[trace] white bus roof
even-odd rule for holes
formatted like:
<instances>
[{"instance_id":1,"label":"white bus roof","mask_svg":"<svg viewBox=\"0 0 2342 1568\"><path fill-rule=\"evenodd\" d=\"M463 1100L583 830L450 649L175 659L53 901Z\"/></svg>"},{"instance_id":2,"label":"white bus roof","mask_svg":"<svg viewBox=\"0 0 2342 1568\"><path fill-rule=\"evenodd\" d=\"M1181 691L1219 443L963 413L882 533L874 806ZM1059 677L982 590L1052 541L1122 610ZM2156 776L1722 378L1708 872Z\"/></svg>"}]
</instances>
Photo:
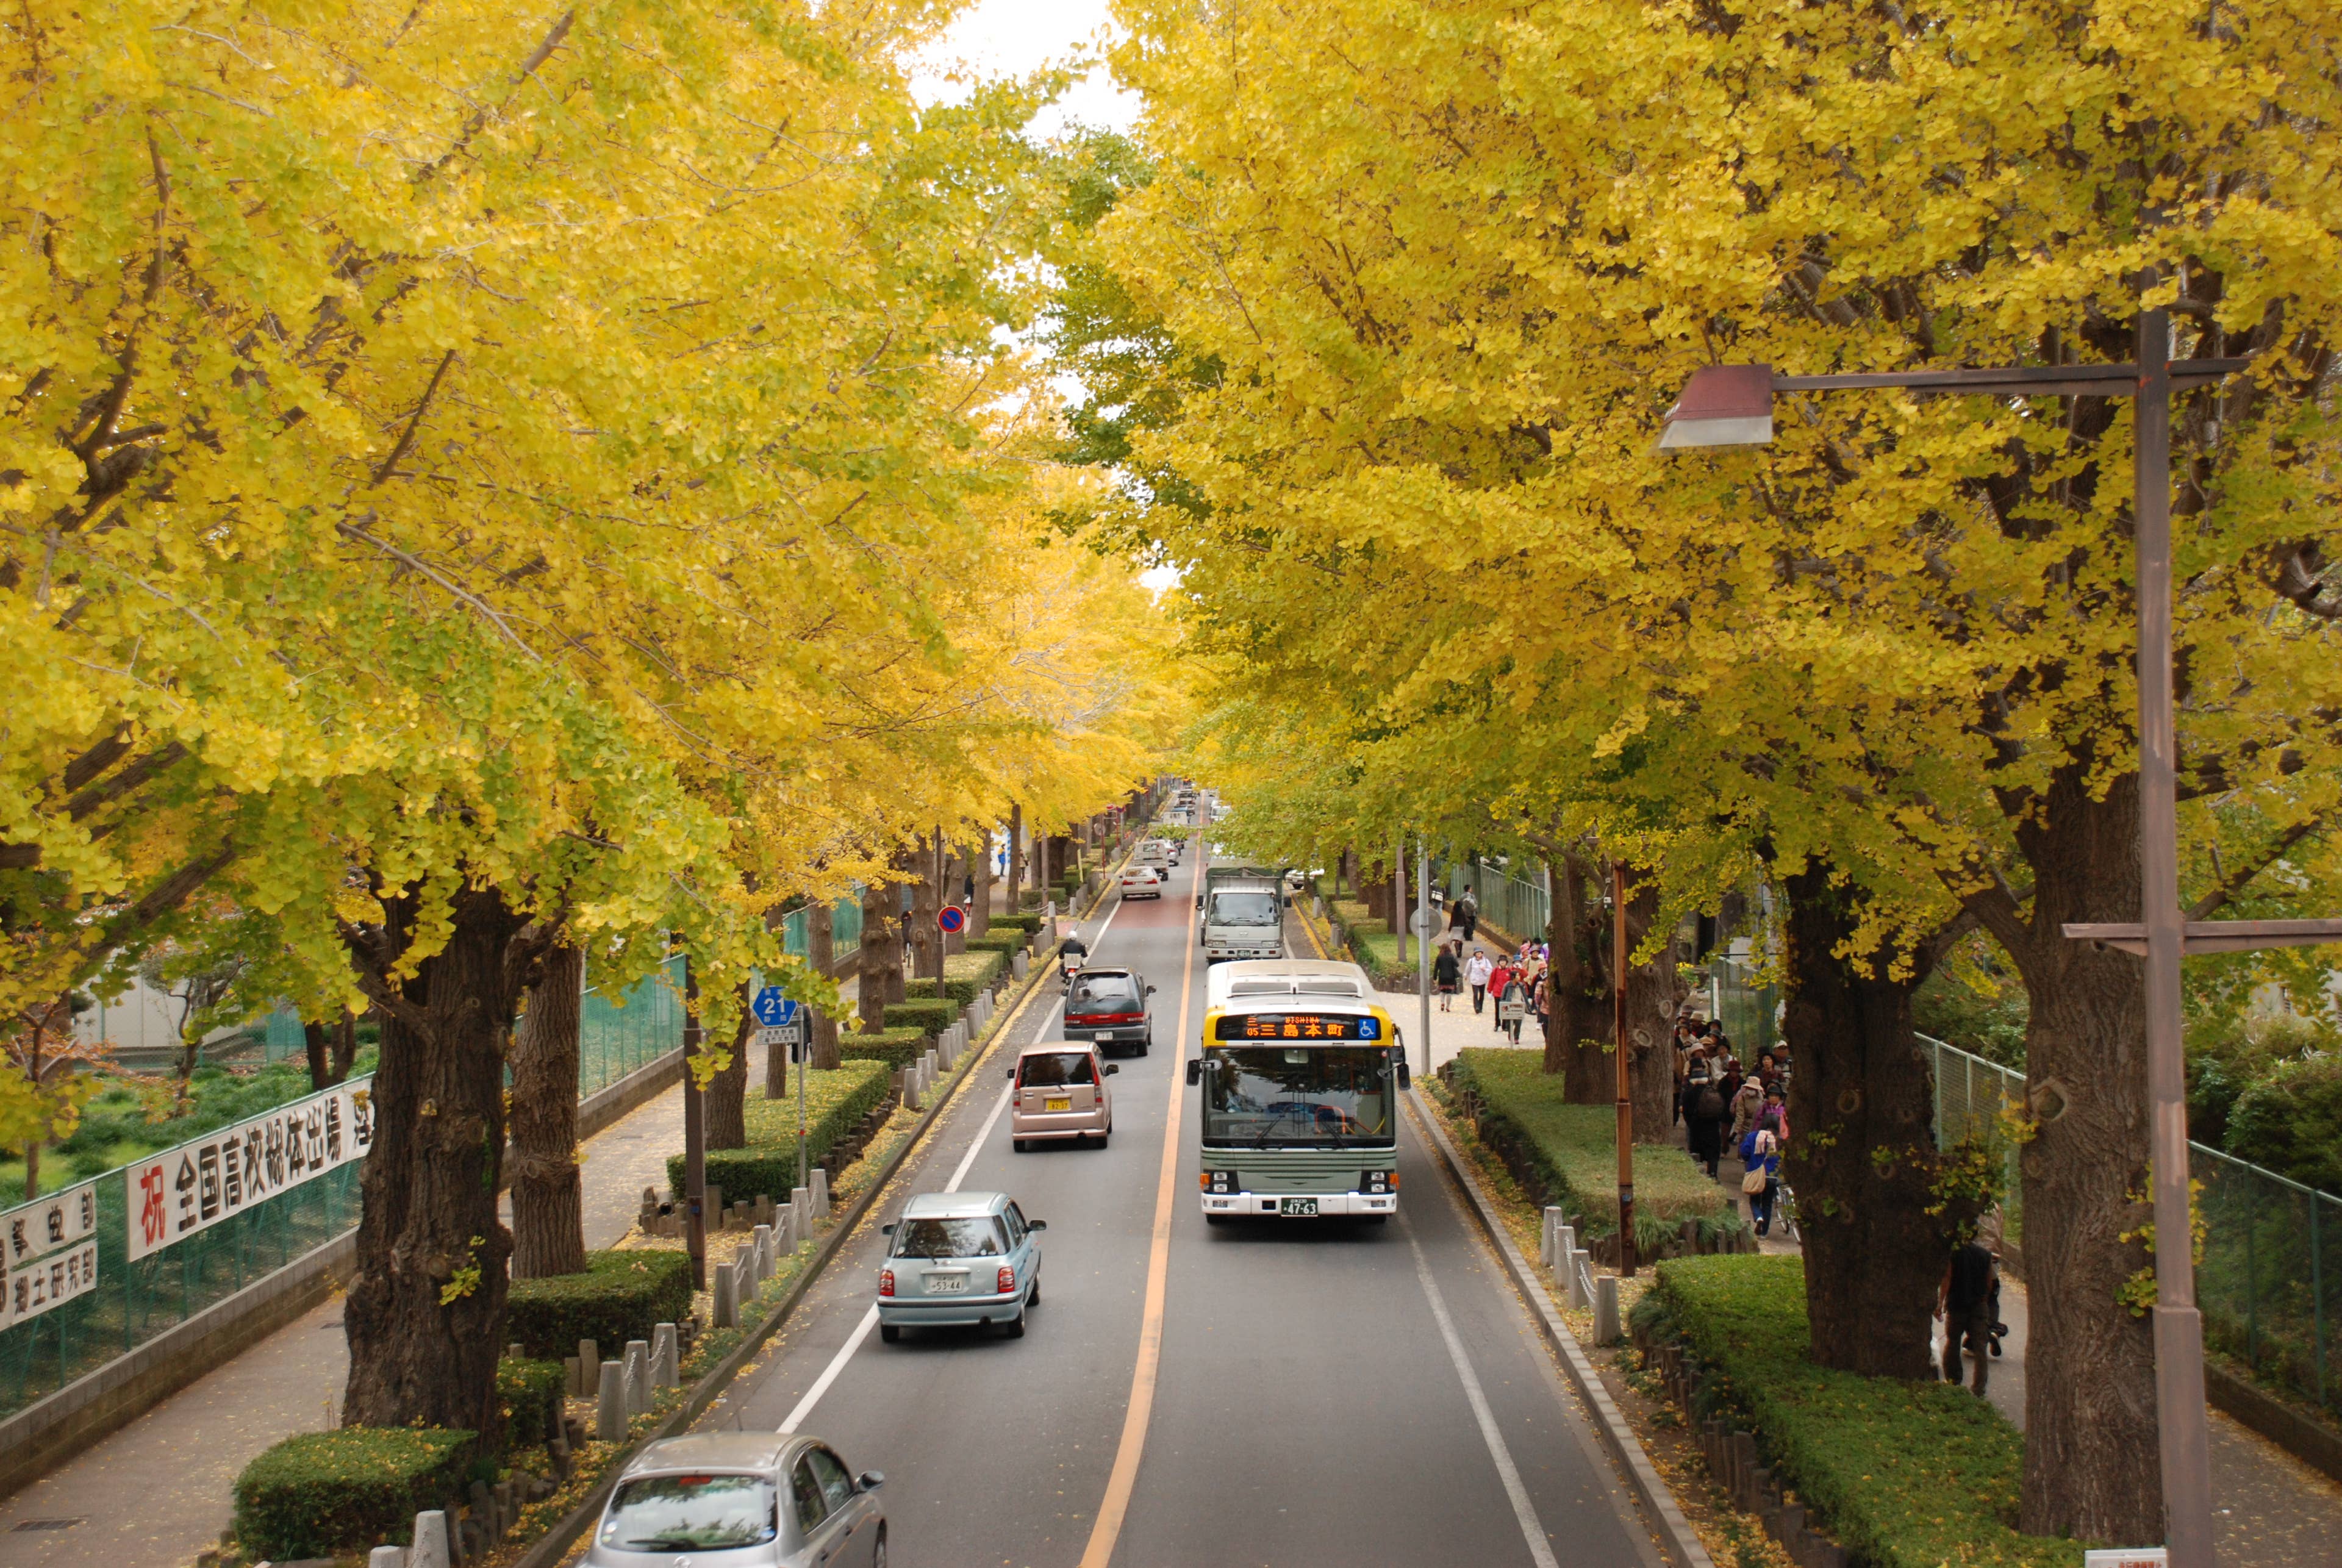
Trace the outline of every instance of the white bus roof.
<instances>
[{"instance_id":1,"label":"white bus roof","mask_svg":"<svg viewBox=\"0 0 2342 1568\"><path fill-rule=\"evenodd\" d=\"M1365 970L1356 964L1331 960L1291 959L1236 961L1213 965L1208 977L1207 1005L1216 1009L1240 1004L1276 1005L1281 1002L1336 1000L1370 1004L1375 993Z\"/></svg>"}]
</instances>

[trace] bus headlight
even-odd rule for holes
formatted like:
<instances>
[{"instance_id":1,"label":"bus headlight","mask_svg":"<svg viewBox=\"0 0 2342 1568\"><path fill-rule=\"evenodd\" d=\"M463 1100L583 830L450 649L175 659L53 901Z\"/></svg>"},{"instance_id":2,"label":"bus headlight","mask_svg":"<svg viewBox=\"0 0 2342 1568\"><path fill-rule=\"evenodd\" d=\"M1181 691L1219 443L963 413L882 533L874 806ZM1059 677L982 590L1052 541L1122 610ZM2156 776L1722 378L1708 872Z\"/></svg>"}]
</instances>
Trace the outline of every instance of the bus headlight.
<instances>
[{"instance_id":1,"label":"bus headlight","mask_svg":"<svg viewBox=\"0 0 2342 1568\"><path fill-rule=\"evenodd\" d=\"M1367 1193L1379 1195L1396 1193L1399 1186L1399 1174L1395 1170L1367 1170L1363 1173L1362 1190Z\"/></svg>"}]
</instances>

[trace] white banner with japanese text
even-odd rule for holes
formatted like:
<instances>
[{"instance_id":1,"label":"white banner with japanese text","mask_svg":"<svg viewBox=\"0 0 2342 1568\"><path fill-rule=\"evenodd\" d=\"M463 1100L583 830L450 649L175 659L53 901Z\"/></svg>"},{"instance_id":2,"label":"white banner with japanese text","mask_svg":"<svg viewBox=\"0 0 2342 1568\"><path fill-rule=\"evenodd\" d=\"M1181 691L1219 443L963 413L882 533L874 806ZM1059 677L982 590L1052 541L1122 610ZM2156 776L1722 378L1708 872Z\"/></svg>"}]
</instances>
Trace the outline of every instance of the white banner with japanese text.
<instances>
[{"instance_id":1,"label":"white banner with japanese text","mask_svg":"<svg viewBox=\"0 0 2342 1568\"><path fill-rule=\"evenodd\" d=\"M95 1287L97 1270L96 1230L97 1183L92 1180L0 1213L0 1328L31 1318Z\"/></svg>"},{"instance_id":2,"label":"white banner with japanese text","mask_svg":"<svg viewBox=\"0 0 2342 1568\"><path fill-rule=\"evenodd\" d=\"M365 1155L374 1140L371 1077L345 1084L141 1160L126 1167L127 1257L135 1262Z\"/></svg>"}]
</instances>

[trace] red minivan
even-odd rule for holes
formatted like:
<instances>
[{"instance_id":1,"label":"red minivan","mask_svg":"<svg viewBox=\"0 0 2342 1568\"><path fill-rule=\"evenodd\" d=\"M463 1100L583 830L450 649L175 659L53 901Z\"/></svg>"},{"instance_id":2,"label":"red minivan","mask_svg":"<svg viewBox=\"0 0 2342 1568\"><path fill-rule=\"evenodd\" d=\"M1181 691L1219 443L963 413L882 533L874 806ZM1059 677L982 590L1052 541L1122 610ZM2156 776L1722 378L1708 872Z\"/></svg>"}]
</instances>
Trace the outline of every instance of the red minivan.
<instances>
[{"instance_id":1,"label":"red minivan","mask_svg":"<svg viewBox=\"0 0 2342 1568\"><path fill-rule=\"evenodd\" d=\"M1026 1152L1032 1143L1048 1140L1081 1141L1095 1136L1101 1147L1107 1143L1112 1128L1112 1100L1105 1078L1119 1072L1116 1064L1102 1062L1094 1046L1059 1039L1028 1044L1007 1074L1015 1084L1011 1107L1012 1145L1017 1153Z\"/></svg>"}]
</instances>

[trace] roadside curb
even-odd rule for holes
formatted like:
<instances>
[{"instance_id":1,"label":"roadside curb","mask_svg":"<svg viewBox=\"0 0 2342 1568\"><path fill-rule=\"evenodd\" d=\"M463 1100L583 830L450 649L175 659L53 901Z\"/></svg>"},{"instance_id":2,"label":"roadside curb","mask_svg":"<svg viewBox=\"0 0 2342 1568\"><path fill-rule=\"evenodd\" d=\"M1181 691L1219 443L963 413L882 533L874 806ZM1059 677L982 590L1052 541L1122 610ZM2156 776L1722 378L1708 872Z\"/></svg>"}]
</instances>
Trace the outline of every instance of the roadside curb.
<instances>
[{"instance_id":1,"label":"roadside curb","mask_svg":"<svg viewBox=\"0 0 2342 1568\"><path fill-rule=\"evenodd\" d=\"M1556 1311L1541 1282L1496 1214L1476 1178L1416 1089L1406 1091L1418 1124L1426 1132L1446 1170L1467 1195L1476 1220L1499 1254L1542 1333L1556 1349L1574 1387L1594 1414L1596 1430L1638 1499L1662 1548L1676 1568L1715 1568L1715 1564L1576 1338Z\"/></svg>"},{"instance_id":2,"label":"roadside curb","mask_svg":"<svg viewBox=\"0 0 2342 1568\"><path fill-rule=\"evenodd\" d=\"M977 1045L972 1045L964 1064L838 1220L782 1296L736 1346L695 1383L685 1403L647 1433L631 1441L616 1454L595 1485L575 1507L515 1560L511 1568L555 1568L593 1525L628 1462L647 1443L679 1434L706 1412L782 1327L830 1263L879 1201L913 1153L1007 1034L1024 1008L1040 993L1050 970L1037 961L1030 966L1024 988Z\"/></svg>"}]
</instances>

